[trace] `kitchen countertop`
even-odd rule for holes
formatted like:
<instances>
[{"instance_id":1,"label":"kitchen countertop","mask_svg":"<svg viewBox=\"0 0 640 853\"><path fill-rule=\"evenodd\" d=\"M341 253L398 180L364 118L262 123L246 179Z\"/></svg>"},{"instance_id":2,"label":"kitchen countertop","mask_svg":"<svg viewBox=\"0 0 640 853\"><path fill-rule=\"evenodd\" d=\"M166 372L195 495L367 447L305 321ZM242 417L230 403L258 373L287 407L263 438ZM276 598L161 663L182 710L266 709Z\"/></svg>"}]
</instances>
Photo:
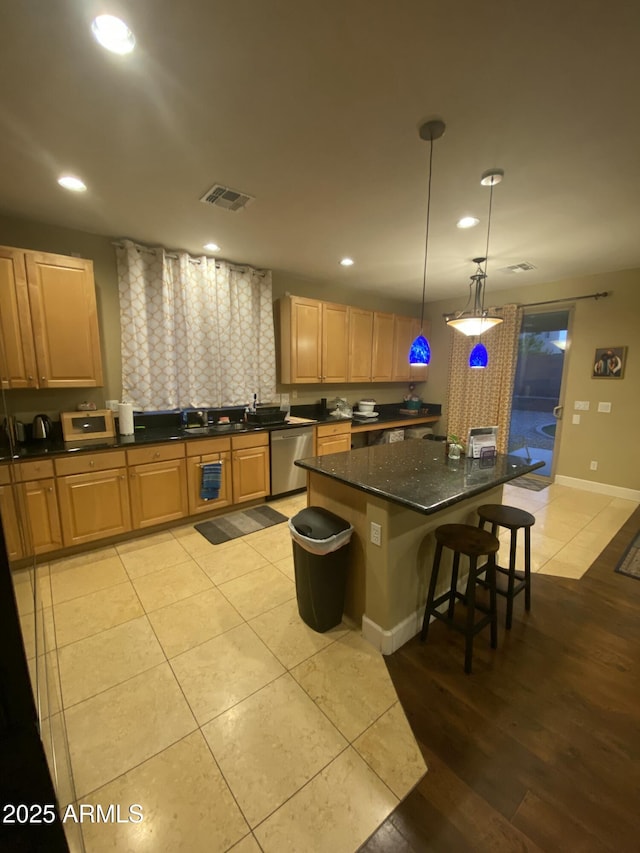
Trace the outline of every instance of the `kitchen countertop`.
<instances>
[{"instance_id":1,"label":"kitchen countertop","mask_svg":"<svg viewBox=\"0 0 640 853\"><path fill-rule=\"evenodd\" d=\"M230 436L252 432L270 432L274 430L299 428L306 425L313 426L325 423L335 423L340 420L329 415L317 419L294 417L293 422L268 425L257 425L241 423L184 429L178 426L168 427L136 429L135 433L129 436L117 435L111 438L97 440L85 439L80 441L66 442L56 438L32 442L21 446L16 454L10 456L8 448L0 449L0 461L25 460L79 452L94 452L98 450L123 449L147 444ZM383 429L398 425L407 426L438 420L438 417L417 417L399 415L392 412L381 414L379 418L365 421L353 419L351 423L354 432L379 428Z\"/></svg>"},{"instance_id":2,"label":"kitchen countertop","mask_svg":"<svg viewBox=\"0 0 640 853\"><path fill-rule=\"evenodd\" d=\"M346 452L298 460L295 464L314 473L321 474L365 492L427 515L432 514L543 466L545 462L532 460L528 462L522 457L498 454L492 467L481 467L480 460L462 458L454 462L445 457L445 443L420 440L370 446Z\"/></svg>"}]
</instances>

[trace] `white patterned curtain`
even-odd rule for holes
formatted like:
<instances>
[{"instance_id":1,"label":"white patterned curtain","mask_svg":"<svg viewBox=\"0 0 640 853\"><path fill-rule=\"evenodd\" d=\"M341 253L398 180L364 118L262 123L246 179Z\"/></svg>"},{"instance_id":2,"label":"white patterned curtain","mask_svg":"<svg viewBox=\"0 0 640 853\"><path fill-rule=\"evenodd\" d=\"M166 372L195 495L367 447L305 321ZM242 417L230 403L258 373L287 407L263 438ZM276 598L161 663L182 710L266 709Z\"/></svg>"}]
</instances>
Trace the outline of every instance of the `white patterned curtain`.
<instances>
[{"instance_id":1,"label":"white patterned curtain","mask_svg":"<svg viewBox=\"0 0 640 853\"><path fill-rule=\"evenodd\" d=\"M195 407L245 405L257 394L259 400L270 400L275 392L275 349L273 319L271 273L233 265L205 257L193 258L185 253L168 252L161 248L149 249L126 240L116 248L119 286L122 342L122 398L132 402L138 410L153 411Z\"/></svg>"},{"instance_id":2,"label":"white patterned curtain","mask_svg":"<svg viewBox=\"0 0 640 853\"><path fill-rule=\"evenodd\" d=\"M481 339L488 352L488 366L482 370L469 368L469 354L479 339L465 336L452 328L452 342L449 369L448 431L465 441L470 427L498 425L497 451L507 453L514 381L517 361L518 338L522 319L522 310L516 305L504 305L497 313L503 317L503 322L483 334Z\"/></svg>"}]
</instances>

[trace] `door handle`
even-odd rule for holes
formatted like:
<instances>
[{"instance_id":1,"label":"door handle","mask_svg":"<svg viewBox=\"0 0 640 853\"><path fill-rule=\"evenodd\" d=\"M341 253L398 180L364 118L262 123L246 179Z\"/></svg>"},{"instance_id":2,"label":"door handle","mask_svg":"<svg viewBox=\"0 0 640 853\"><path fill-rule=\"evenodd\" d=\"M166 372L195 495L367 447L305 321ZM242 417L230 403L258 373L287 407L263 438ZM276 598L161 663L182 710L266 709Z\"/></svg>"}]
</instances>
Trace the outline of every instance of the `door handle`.
<instances>
[{"instance_id":1,"label":"door handle","mask_svg":"<svg viewBox=\"0 0 640 853\"><path fill-rule=\"evenodd\" d=\"M563 409L563 405L558 405L553 408L553 416L558 420L562 419Z\"/></svg>"}]
</instances>

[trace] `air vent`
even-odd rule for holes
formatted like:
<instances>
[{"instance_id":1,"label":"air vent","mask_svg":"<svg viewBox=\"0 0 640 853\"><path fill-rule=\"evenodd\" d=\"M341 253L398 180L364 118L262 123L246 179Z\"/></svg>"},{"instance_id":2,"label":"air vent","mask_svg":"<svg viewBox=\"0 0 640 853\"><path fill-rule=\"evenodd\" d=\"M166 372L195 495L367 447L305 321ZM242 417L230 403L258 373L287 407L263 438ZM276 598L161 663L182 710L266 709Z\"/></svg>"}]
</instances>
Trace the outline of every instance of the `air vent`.
<instances>
[{"instance_id":1,"label":"air vent","mask_svg":"<svg viewBox=\"0 0 640 853\"><path fill-rule=\"evenodd\" d=\"M216 184L203 196L200 199L201 202L215 206L231 212L236 212L242 209L255 199L249 195L222 185Z\"/></svg>"},{"instance_id":2,"label":"air vent","mask_svg":"<svg viewBox=\"0 0 640 853\"><path fill-rule=\"evenodd\" d=\"M528 262L523 262L518 264L514 264L503 268L500 268L499 271L505 273L520 273L536 269L535 265Z\"/></svg>"}]
</instances>

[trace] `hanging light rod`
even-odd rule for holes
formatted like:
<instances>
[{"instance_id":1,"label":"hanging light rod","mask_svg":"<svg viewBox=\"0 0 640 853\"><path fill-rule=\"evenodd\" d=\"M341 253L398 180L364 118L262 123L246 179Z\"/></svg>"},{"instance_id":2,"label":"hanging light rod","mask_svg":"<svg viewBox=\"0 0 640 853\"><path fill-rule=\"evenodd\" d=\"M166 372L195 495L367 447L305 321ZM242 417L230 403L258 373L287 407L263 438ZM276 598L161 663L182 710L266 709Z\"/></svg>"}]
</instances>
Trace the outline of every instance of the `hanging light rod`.
<instances>
[{"instance_id":1,"label":"hanging light rod","mask_svg":"<svg viewBox=\"0 0 640 853\"><path fill-rule=\"evenodd\" d=\"M605 298L611 295L611 291L607 291L603 292L598 292L593 294L576 296L550 300L528 303L518 303L519 308L537 307L546 305L568 303L581 300L592 299L597 300L601 298ZM449 317L454 316L451 311L441 315L446 319Z\"/></svg>"},{"instance_id":2,"label":"hanging light rod","mask_svg":"<svg viewBox=\"0 0 640 853\"><path fill-rule=\"evenodd\" d=\"M427 200L427 209L423 277L420 329L420 333L412 343L409 354L409 362L411 366L429 365L431 354L429 343L424 333L424 316L429 236L433 150L433 142L444 134L446 127L445 123L439 119L433 119L422 124L419 129L420 138L430 143L429 150L429 166Z\"/></svg>"}]
</instances>

